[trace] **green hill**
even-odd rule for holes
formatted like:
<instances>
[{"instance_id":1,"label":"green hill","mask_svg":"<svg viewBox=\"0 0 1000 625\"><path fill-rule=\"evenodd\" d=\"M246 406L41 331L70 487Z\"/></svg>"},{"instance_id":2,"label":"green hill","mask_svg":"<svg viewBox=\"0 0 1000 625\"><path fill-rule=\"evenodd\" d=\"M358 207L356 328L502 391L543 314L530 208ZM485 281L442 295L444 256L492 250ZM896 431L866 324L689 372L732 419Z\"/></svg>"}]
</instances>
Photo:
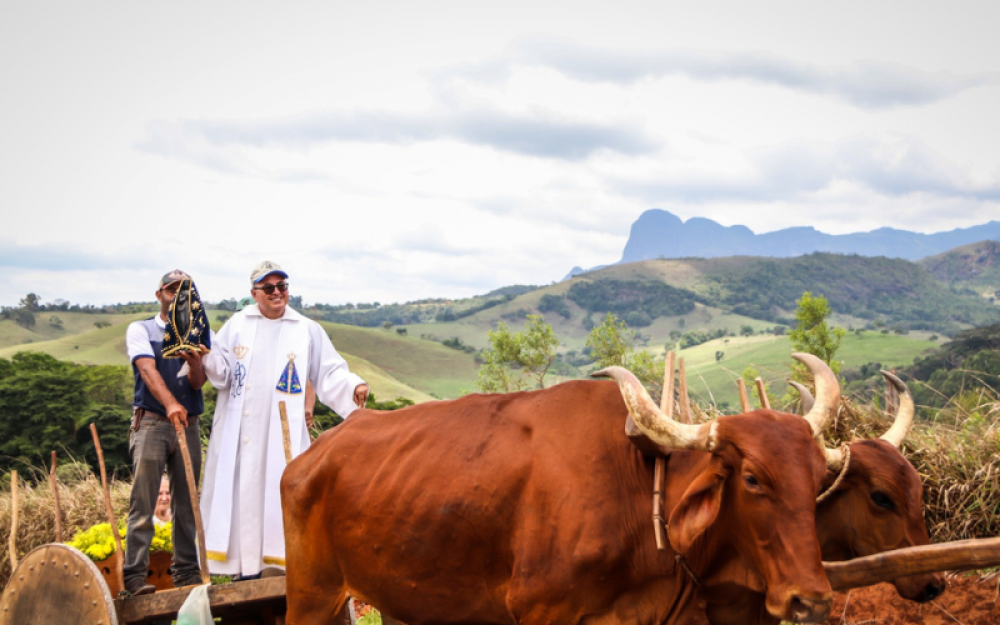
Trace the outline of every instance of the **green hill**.
<instances>
[{"instance_id":1,"label":"green hill","mask_svg":"<svg viewBox=\"0 0 1000 625\"><path fill-rule=\"evenodd\" d=\"M984 241L953 249L942 254L923 259L918 263L938 280L961 288L965 288L985 298L995 300L1000 298L1000 241Z\"/></svg>"},{"instance_id":2,"label":"green hill","mask_svg":"<svg viewBox=\"0 0 1000 625\"><path fill-rule=\"evenodd\" d=\"M719 406L734 409L739 406L736 381L747 367L753 367L767 384L770 392L779 397L787 393L790 374L792 346L789 338L781 336L754 336L721 338L676 353L684 359L690 393L701 404L714 403ZM895 368L910 364L918 357L937 347L937 342L892 334L883 334L876 332L863 332L859 335L852 333L845 336L836 357L842 364L842 370L859 367L871 362L880 362L883 368ZM716 361L715 355L717 351L725 352L722 360ZM754 406L759 405L754 398Z\"/></svg>"},{"instance_id":3,"label":"green hill","mask_svg":"<svg viewBox=\"0 0 1000 625\"><path fill-rule=\"evenodd\" d=\"M332 337L338 349L355 371L369 382L377 396L382 399L404 397L418 402L437 397L455 397L463 390L472 388L475 377L474 363L471 355L455 351L434 342L398 336L382 330L346 326L323 322L323 326ZM77 315L86 318L100 317L102 321L116 324L102 328L94 328L92 319L89 326L80 320L68 323L73 313L62 313L67 319L63 336L44 340L45 334L26 331L9 320L0 321L0 358L8 358L20 351L37 351L80 364L111 364L124 365L128 363L125 347L125 334L129 321L149 317L148 313L125 315ZM213 327L222 327L217 318L223 311L210 311ZM80 329L79 333L71 334L71 327Z\"/></svg>"}]
</instances>

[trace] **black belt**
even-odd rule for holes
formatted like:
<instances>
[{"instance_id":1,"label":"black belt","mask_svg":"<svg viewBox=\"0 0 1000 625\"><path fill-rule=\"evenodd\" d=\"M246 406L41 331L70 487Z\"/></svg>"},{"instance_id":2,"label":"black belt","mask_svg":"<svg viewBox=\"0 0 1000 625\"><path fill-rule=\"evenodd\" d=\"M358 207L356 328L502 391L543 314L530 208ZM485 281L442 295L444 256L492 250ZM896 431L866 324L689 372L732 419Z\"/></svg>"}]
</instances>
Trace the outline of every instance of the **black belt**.
<instances>
[{"instance_id":1,"label":"black belt","mask_svg":"<svg viewBox=\"0 0 1000 625\"><path fill-rule=\"evenodd\" d=\"M164 421L170 422L170 419L165 415L143 408L139 407L133 409L133 417L132 424L133 430L138 430L141 422L144 417L152 417ZM188 417L190 425L190 419L199 417L201 415L189 415Z\"/></svg>"}]
</instances>

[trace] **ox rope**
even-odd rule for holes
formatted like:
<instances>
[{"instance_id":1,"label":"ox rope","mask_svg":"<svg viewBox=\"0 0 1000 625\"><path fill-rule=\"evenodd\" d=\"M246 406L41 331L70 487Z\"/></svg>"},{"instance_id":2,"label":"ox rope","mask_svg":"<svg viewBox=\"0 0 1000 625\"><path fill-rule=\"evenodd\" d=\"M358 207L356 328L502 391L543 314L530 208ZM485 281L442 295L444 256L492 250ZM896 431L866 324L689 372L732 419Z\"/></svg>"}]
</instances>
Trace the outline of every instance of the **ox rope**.
<instances>
[{"instance_id":1,"label":"ox rope","mask_svg":"<svg viewBox=\"0 0 1000 625\"><path fill-rule=\"evenodd\" d=\"M676 562L679 563L691 579L694 584L696 588L700 588L701 585L697 577L693 571L689 566L686 561L683 555L677 554L675 557Z\"/></svg>"},{"instance_id":2,"label":"ox rope","mask_svg":"<svg viewBox=\"0 0 1000 625\"><path fill-rule=\"evenodd\" d=\"M816 504L819 504L829 497L832 493L838 489L846 475L850 464L851 456L850 448L849 444L843 445L844 456L844 460L839 474L832 485L824 492L819 495L816 500Z\"/></svg>"},{"instance_id":3,"label":"ox rope","mask_svg":"<svg viewBox=\"0 0 1000 625\"><path fill-rule=\"evenodd\" d=\"M667 521L662 514L662 506L661 501L665 471L665 456L657 456L654 474L653 515L654 530L656 530L657 546L658 550L664 551L666 547L661 541L660 529L667 530L669 526ZM700 588L701 584L697 577L686 561L683 555L676 554L675 559L676 563L680 565L690 578L694 584L696 588Z\"/></svg>"}]
</instances>

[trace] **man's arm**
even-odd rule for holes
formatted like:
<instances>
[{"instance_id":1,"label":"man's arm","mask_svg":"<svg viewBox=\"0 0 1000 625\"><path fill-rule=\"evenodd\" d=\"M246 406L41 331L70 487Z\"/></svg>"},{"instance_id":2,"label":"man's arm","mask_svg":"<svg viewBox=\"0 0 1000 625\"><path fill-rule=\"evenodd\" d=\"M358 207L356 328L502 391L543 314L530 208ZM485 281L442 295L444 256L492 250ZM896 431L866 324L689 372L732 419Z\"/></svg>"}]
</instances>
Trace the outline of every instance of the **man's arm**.
<instances>
[{"instance_id":1,"label":"man's arm","mask_svg":"<svg viewBox=\"0 0 1000 625\"><path fill-rule=\"evenodd\" d=\"M309 374L319 401L330 407L342 417L347 418L367 396L368 389L363 379L350 371L346 361L337 352L322 327L311 321L310 326L310 359Z\"/></svg>"},{"instance_id":2,"label":"man's arm","mask_svg":"<svg viewBox=\"0 0 1000 625\"><path fill-rule=\"evenodd\" d=\"M168 389L159 372L156 368L155 361L152 357L141 357L133 361L147 387L153 395L164 407L167 412L167 416L175 426L179 423L185 427L188 425L186 409L180 404Z\"/></svg>"},{"instance_id":3,"label":"man's arm","mask_svg":"<svg viewBox=\"0 0 1000 625\"><path fill-rule=\"evenodd\" d=\"M180 351L180 355L188 365L189 369L187 376L188 382L195 391L200 390L203 386L207 378L202 359L208 351L203 345L199 345L197 351L187 349Z\"/></svg>"}]
</instances>

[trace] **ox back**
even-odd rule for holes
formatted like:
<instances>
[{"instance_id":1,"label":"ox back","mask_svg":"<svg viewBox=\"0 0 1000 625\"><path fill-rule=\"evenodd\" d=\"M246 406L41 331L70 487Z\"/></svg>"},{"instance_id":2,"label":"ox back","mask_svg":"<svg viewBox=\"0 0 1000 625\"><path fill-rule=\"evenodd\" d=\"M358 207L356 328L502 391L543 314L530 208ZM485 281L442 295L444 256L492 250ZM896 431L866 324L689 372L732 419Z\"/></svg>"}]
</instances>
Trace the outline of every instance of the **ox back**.
<instances>
[{"instance_id":1,"label":"ox back","mask_svg":"<svg viewBox=\"0 0 1000 625\"><path fill-rule=\"evenodd\" d=\"M429 402L394 412L361 411L322 437L288 466L281 483L286 538L288 625L330 623L349 594L379 607L383 612L410 625L433 623L507 624L518 623L704 623L705 606L689 573L676 563L674 551L657 552L651 527L652 464L626 438L622 429L628 413L617 386L613 382L575 381L538 391L500 395L470 395L454 401ZM821 567L812 503L824 474L823 458L802 418L758 410L763 414L719 419L720 445L706 462L671 467L667 510L692 508L697 524L677 520L679 536L695 574L710 582L716 576L762 589L756 580L769 579L796 586L805 603L820 605L808 620L822 618L831 594ZM766 495L746 494L748 462L778 499L777 510L765 506ZM784 557L761 552L751 539L756 531L788 553ZM793 481L767 465L798 467ZM704 515L709 508L718 500L711 520ZM676 505L693 497L697 505Z\"/></svg>"}]
</instances>

